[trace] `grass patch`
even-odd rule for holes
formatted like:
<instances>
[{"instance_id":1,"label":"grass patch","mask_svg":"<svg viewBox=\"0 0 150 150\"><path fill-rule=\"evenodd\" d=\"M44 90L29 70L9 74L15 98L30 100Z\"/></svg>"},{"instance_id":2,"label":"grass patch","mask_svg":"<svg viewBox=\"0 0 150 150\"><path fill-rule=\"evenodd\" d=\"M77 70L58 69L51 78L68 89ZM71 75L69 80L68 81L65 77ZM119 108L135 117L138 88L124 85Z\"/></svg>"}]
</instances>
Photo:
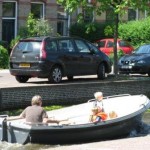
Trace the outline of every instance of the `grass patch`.
<instances>
[{"instance_id":1,"label":"grass patch","mask_svg":"<svg viewBox=\"0 0 150 150\"><path fill-rule=\"evenodd\" d=\"M44 110L49 111L62 108L66 106L54 105L52 106L46 106L45 105Z\"/></svg>"},{"instance_id":2,"label":"grass patch","mask_svg":"<svg viewBox=\"0 0 150 150\"><path fill-rule=\"evenodd\" d=\"M150 109L148 109L147 112L150 112Z\"/></svg>"},{"instance_id":3,"label":"grass patch","mask_svg":"<svg viewBox=\"0 0 150 150\"><path fill-rule=\"evenodd\" d=\"M17 116L21 114L24 109L18 109L16 110L4 111L0 112L0 115L4 115L13 116ZM54 105L52 106L48 106L42 107L45 109L43 110L49 111L62 108L66 106Z\"/></svg>"}]
</instances>

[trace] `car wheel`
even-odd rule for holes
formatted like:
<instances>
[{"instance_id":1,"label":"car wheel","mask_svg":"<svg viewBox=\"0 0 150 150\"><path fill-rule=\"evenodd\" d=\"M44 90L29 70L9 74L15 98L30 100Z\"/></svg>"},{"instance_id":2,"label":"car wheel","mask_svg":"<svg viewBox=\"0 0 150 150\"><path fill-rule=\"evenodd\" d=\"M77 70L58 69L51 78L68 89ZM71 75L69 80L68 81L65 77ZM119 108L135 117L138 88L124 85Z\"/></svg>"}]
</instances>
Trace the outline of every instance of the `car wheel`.
<instances>
[{"instance_id":1,"label":"car wheel","mask_svg":"<svg viewBox=\"0 0 150 150\"><path fill-rule=\"evenodd\" d=\"M148 75L150 78L150 72L149 70Z\"/></svg>"},{"instance_id":2,"label":"car wheel","mask_svg":"<svg viewBox=\"0 0 150 150\"><path fill-rule=\"evenodd\" d=\"M16 80L20 83L26 83L29 79L29 77L25 76L15 76Z\"/></svg>"},{"instance_id":3,"label":"car wheel","mask_svg":"<svg viewBox=\"0 0 150 150\"><path fill-rule=\"evenodd\" d=\"M98 79L102 79L101 80L105 79L105 67L103 63L99 65L98 72Z\"/></svg>"},{"instance_id":4,"label":"car wheel","mask_svg":"<svg viewBox=\"0 0 150 150\"><path fill-rule=\"evenodd\" d=\"M67 76L68 80L71 81L73 80L73 76Z\"/></svg>"},{"instance_id":5,"label":"car wheel","mask_svg":"<svg viewBox=\"0 0 150 150\"><path fill-rule=\"evenodd\" d=\"M61 82L62 78L62 69L60 67L56 66L54 67L53 67L50 73L49 78L48 77L49 82L53 83L57 83Z\"/></svg>"}]
</instances>

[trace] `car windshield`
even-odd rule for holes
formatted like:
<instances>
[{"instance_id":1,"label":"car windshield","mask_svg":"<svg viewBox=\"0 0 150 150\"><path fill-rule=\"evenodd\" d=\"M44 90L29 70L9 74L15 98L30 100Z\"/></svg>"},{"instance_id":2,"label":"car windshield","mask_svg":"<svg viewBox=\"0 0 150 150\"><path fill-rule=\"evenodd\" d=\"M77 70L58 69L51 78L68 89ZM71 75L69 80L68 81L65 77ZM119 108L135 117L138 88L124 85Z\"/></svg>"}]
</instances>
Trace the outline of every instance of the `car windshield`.
<instances>
[{"instance_id":1,"label":"car windshield","mask_svg":"<svg viewBox=\"0 0 150 150\"><path fill-rule=\"evenodd\" d=\"M146 45L139 47L136 51L137 54L142 54L145 53L143 54L147 53L145 54L149 53L150 55L150 45Z\"/></svg>"}]
</instances>

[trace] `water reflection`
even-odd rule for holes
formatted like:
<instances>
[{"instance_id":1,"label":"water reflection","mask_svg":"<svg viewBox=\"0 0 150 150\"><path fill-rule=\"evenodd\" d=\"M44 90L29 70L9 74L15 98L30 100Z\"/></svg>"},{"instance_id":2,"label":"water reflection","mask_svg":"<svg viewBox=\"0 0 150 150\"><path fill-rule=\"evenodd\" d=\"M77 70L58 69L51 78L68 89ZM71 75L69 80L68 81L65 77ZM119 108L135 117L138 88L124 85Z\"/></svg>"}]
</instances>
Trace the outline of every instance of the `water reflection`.
<instances>
[{"instance_id":1,"label":"water reflection","mask_svg":"<svg viewBox=\"0 0 150 150\"><path fill-rule=\"evenodd\" d=\"M53 149L58 150L63 150L64 148L64 146L60 145L48 145L32 144L28 144L24 145L18 144L13 144L5 142L0 142L0 150L53 150L51 149L55 150ZM132 137L134 136L138 137L136 136L144 136L148 135L149 137L150 133L150 113L145 113L143 116L143 124L142 129L138 135L137 134L137 133L133 131L130 136ZM76 147L76 145L75 145L69 150L77 150ZM86 149L87 150L88 150L87 146Z\"/></svg>"},{"instance_id":2,"label":"water reflection","mask_svg":"<svg viewBox=\"0 0 150 150\"><path fill-rule=\"evenodd\" d=\"M29 144L23 145L19 144L15 144L4 142L0 142L0 150L45 150L49 149L50 150L56 148L61 146L59 145L47 145L33 144Z\"/></svg>"}]
</instances>

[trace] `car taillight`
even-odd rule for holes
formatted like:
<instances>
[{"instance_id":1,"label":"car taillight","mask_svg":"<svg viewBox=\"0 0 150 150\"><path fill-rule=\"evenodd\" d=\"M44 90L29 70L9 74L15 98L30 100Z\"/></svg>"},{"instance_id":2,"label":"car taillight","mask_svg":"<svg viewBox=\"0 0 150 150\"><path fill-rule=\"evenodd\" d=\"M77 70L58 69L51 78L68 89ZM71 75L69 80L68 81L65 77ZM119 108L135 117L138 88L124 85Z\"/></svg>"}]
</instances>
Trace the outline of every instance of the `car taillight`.
<instances>
[{"instance_id":1,"label":"car taillight","mask_svg":"<svg viewBox=\"0 0 150 150\"><path fill-rule=\"evenodd\" d=\"M41 59L45 59L46 57L46 52L45 48L46 42L44 41L43 40L41 48L40 57Z\"/></svg>"}]
</instances>

